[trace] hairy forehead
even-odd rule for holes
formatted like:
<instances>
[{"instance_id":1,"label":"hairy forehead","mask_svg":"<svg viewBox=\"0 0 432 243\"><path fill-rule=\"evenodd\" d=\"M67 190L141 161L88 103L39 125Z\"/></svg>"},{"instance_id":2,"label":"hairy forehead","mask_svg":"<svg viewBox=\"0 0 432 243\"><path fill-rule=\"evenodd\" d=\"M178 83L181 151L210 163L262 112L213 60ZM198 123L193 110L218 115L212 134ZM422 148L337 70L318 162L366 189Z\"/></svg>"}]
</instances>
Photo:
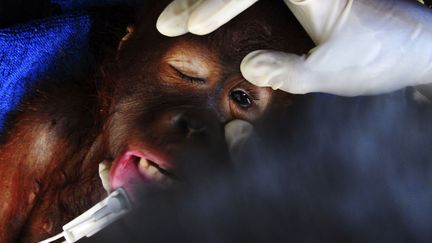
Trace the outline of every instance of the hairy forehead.
<instances>
[{"instance_id":1,"label":"hairy forehead","mask_svg":"<svg viewBox=\"0 0 432 243\"><path fill-rule=\"evenodd\" d=\"M156 31L155 24L157 17L161 10L157 9L151 9L150 13L155 12L158 14L148 14L146 18L141 21L136 33L125 50L123 57L128 57L143 56L147 59L151 55L160 57L169 47L187 42L190 44L182 46L189 48L198 42L202 50L202 54L205 55L210 52L217 54L222 64L235 64L236 68L243 57L252 51L259 49L271 49L300 54L306 52L314 46L312 42L286 6L280 1L260 1L212 33L204 36L196 36L189 34L173 38L163 36Z\"/></svg>"},{"instance_id":2,"label":"hairy forehead","mask_svg":"<svg viewBox=\"0 0 432 243\"><path fill-rule=\"evenodd\" d=\"M254 21L250 21L246 22L242 21L225 26L220 29L213 34L209 36L207 41L212 47L217 49L230 55L244 55L252 51L258 49L269 48L273 47L272 32L271 26L264 22ZM243 22L245 25L241 26Z\"/></svg>"},{"instance_id":3,"label":"hairy forehead","mask_svg":"<svg viewBox=\"0 0 432 243\"><path fill-rule=\"evenodd\" d=\"M215 49L226 56L223 59L227 58L238 57L242 58L250 52L259 49L270 49L284 51L294 53L303 53L308 51L313 45L306 33L287 7L282 3L276 3L281 1L259 1L259 2L224 25L214 32L206 36L196 38L204 42L211 48Z\"/></svg>"}]
</instances>

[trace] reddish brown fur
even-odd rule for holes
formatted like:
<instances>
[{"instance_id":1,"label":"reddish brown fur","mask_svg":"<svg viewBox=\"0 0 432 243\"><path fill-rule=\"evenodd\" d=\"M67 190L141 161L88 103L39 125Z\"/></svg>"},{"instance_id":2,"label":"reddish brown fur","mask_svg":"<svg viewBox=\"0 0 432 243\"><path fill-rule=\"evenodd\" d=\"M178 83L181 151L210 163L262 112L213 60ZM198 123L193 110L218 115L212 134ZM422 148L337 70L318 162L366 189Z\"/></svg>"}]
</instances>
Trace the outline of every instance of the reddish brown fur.
<instances>
[{"instance_id":1,"label":"reddish brown fur","mask_svg":"<svg viewBox=\"0 0 432 243\"><path fill-rule=\"evenodd\" d=\"M179 109L189 109L210 113L214 121L217 117L219 125L245 114L238 112L227 112L223 101L227 84L241 78L239 64L243 56L250 51L259 48L270 48L300 53L309 49L312 44L288 11L264 2L243 15L213 34L205 37L185 36L173 39L160 36L154 29L155 14L161 11L163 4L158 4L153 13L140 20L142 24L119 54L118 70L112 71L100 82L86 80L65 82L48 81L42 84L21 107L13 125L7 133L4 144L0 149L0 177L3 187L0 197L0 226L0 242L35 242L59 232L64 224L104 197L104 193L98 175L98 163L104 160L112 160L128 146L139 144L143 141L171 156L184 148L182 138L165 126L165 116ZM180 48L188 53L194 48L201 48L208 61L216 63L213 67L219 66L209 79L209 83L214 82L212 88L203 88L167 82L171 77L163 63L164 52L171 48ZM274 92L271 99L284 99L284 104L291 104L292 96ZM211 139L205 141L206 145L221 141ZM208 151L217 155L220 151Z\"/></svg>"}]
</instances>

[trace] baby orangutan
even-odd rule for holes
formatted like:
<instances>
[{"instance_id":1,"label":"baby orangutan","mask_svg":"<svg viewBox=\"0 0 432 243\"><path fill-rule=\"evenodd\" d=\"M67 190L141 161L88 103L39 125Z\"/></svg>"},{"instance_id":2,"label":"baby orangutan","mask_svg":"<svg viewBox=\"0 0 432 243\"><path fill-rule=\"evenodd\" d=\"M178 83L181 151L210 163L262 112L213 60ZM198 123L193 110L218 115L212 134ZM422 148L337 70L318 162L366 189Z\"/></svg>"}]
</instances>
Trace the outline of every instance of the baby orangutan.
<instances>
[{"instance_id":1,"label":"baby orangutan","mask_svg":"<svg viewBox=\"0 0 432 243\"><path fill-rule=\"evenodd\" d=\"M110 170L109 186L111 190L121 186L131 192L137 183L162 183L183 177L180 168L183 161L193 161L195 157L206 159L202 162L212 166L229 165L229 158L223 136L223 125L234 119L241 119L253 122L275 111L287 110L294 100L294 96L251 85L241 76L239 65L245 55L254 49L273 49L300 54L311 48L312 44L295 19L283 5L262 1L211 35L201 37L189 35L173 38L164 37L158 33L155 27L157 16L169 1L158 1L155 5L146 9L131 33L122 40L117 56L115 67L104 68L103 77L77 81L49 80L42 82L21 106L8 131L0 148L0 178L3 186L0 209L0 243L11 242L36 242L61 231L61 226L86 210L106 196L99 177L98 166L102 160Z\"/></svg>"}]
</instances>

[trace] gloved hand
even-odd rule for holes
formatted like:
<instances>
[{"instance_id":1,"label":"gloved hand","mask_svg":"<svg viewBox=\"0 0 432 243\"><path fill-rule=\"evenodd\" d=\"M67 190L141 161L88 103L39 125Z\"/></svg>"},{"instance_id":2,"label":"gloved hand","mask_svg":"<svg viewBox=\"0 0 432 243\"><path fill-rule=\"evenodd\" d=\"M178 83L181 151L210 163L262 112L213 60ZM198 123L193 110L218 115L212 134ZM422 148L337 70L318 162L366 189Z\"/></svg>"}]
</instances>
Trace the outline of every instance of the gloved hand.
<instances>
[{"instance_id":1,"label":"gloved hand","mask_svg":"<svg viewBox=\"0 0 432 243\"><path fill-rule=\"evenodd\" d=\"M292 54L265 50L254 51L245 57L241 66L242 75L248 80L258 86L269 86L292 93L302 94L312 92L323 92L347 96L384 93L408 86L430 83L432 79L432 12L414 1L398 0L285 0L285 2L317 45L309 54L301 56ZM176 0L161 14L157 25L161 33L173 36L189 32L200 34L209 33L251 5L255 1L221 1L217 0L193 1Z\"/></svg>"},{"instance_id":2,"label":"gloved hand","mask_svg":"<svg viewBox=\"0 0 432 243\"><path fill-rule=\"evenodd\" d=\"M223 1L219 0L174 0L171 4L166 7L159 17L156 26L160 33L172 37L182 35L189 32L198 35L204 35L212 32L258 1L259 0L227 0Z\"/></svg>"}]
</instances>

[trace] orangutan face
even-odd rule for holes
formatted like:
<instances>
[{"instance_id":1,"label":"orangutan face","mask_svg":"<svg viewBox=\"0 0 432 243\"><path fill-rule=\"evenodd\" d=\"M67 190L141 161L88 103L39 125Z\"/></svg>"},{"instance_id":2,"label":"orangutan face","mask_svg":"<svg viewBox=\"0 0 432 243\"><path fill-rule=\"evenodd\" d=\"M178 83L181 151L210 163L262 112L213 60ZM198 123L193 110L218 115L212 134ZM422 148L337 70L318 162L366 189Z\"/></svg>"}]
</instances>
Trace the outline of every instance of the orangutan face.
<instances>
[{"instance_id":1,"label":"orangutan face","mask_svg":"<svg viewBox=\"0 0 432 243\"><path fill-rule=\"evenodd\" d=\"M240 72L240 63L244 56L251 51L258 49L274 49L300 53L310 48L310 41L290 14L288 9L280 9L269 3L263 1L212 34L202 37L189 35L173 38L161 36L154 28L157 15L137 28L122 45L119 55L120 72L116 79L108 123L109 155L113 164L111 171L111 189L132 184L152 182L168 182L181 176L175 171L185 161L189 161L199 153L205 154L205 162L214 165L228 165L229 159L224 141L223 126L233 119L245 120L252 123L269 113L279 109L287 109L295 100L294 96L255 86L244 79Z\"/></svg>"}]
</instances>

